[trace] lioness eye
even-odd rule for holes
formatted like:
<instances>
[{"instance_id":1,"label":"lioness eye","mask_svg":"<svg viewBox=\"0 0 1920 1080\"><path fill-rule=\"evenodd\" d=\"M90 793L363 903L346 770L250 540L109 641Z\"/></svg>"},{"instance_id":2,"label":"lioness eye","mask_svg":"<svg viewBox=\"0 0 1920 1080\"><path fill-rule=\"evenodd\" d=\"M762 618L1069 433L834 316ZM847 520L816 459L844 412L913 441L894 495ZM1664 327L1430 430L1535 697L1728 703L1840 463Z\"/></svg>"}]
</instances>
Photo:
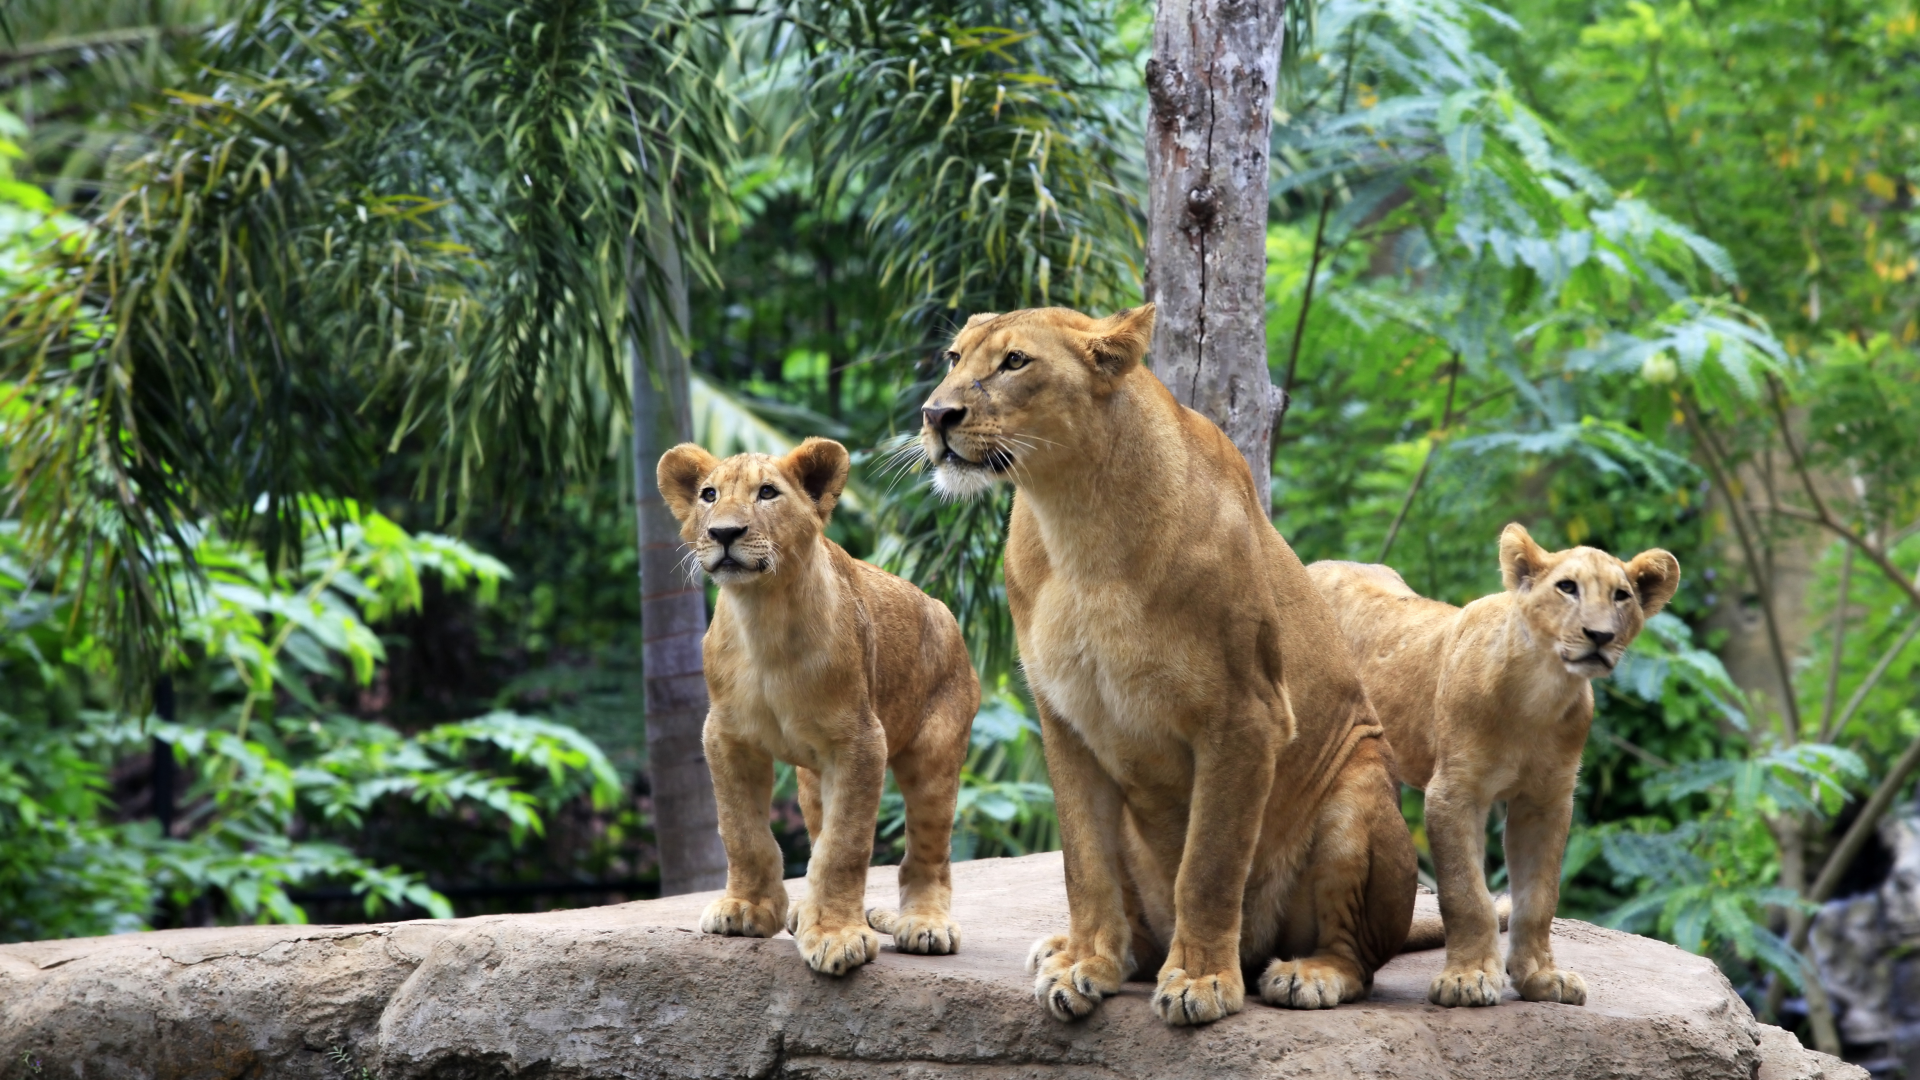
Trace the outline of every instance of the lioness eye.
<instances>
[{"instance_id":1,"label":"lioness eye","mask_svg":"<svg viewBox=\"0 0 1920 1080\"><path fill-rule=\"evenodd\" d=\"M1563 579L1558 582L1556 587L1562 592L1570 596L1574 596L1578 594L1578 587L1576 583L1569 579Z\"/></svg>"},{"instance_id":2,"label":"lioness eye","mask_svg":"<svg viewBox=\"0 0 1920 1080\"><path fill-rule=\"evenodd\" d=\"M1614 602L1624 602L1629 599L1631 594L1626 589L1616 589L1613 596Z\"/></svg>"},{"instance_id":3,"label":"lioness eye","mask_svg":"<svg viewBox=\"0 0 1920 1080\"><path fill-rule=\"evenodd\" d=\"M1007 354L1002 365L1003 369L1011 371L1018 370L1026 366L1031 362L1031 358L1025 354L1017 351L1012 351Z\"/></svg>"},{"instance_id":4,"label":"lioness eye","mask_svg":"<svg viewBox=\"0 0 1920 1080\"><path fill-rule=\"evenodd\" d=\"M949 351L944 354L943 358L946 362L950 370L955 367L960 359L960 354L954 351Z\"/></svg>"},{"instance_id":5,"label":"lioness eye","mask_svg":"<svg viewBox=\"0 0 1920 1080\"><path fill-rule=\"evenodd\" d=\"M778 489L770 484L763 484L759 491L758 496L760 500L771 500L779 495Z\"/></svg>"},{"instance_id":6,"label":"lioness eye","mask_svg":"<svg viewBox=\"0 0 1920 1080\"><path fill-rule=\"evenodd\" d=\"M715 488L711 487L706 487L700 493L700 498L703 502L712 503L717 499L717 492Z\"/></svg>"}]
</instances>

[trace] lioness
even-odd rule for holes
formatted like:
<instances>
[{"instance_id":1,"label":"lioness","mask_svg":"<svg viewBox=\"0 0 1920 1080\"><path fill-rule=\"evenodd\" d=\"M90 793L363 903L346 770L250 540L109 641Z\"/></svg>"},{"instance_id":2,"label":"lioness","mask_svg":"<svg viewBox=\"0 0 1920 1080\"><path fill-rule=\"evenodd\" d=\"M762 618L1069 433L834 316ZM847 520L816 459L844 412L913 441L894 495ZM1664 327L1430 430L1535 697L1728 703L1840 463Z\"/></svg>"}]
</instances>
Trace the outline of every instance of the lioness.
<instances>
[{"instance_id":1,"label":"lioness","mask_svg":"<svg viewBox=\"0 0 1920 1080\"><path fill-rule=\"evenodd\" d=\"M1170 1025L1211 1022L1243 1008L1246 973L1257 973L1265 1001L1292 1008L1328 1007L1366 995L1375 969L1395 955L1410 927L1416 860L1387 767L1388 750L1332 616L1295 555L1262 514L1244 458L1216 425L1178 402L1144 365L1155 315L1151 304L1102 319L1059 308L972 317L945 353L951 369L923 408L922 447L933 465L936 490L962 497L1009 478L1016 486L1004 572L1022 661L1039 713L1064 850L1071 933L1039 941L1029 959L1038 998L1061 1021L1086 1016L1140 966L1159 967L1151 1008Z\"/></svg>"},{"instance_id":2,"label":"lioness","mask_svg":"<svg viewBox=\"0 0 1920 1080\"><path fill-rule=\"evenodd\" d=\"M945 607L903 580L850 556L822 533L849 475L849 453L837 442L810 438L783 458L745 453L720 461L696 444L679 444L658 464L657 482L698 565L721 586L714 617L704 641L705 674L712 703L703 734L728 861L727 891L702 914L702 931L767 938L786 926L811 969L838 976L876 957L879 943L873 929L890 934L901 952L944 954L958 949L961 929L951 921L950 835L960 772L981 693L955 619ZM905 800L908 850L899 872L900 910L861 910L885 771L890 764ZM768 823L775 757L797 766L800 804L812 845L807 896L789 911L782 857Z\"/></svg>"},{"instance_id":3,"label":"lioness","mask_svg":"<svg viewBox=\"0 0 1920 1080\"><path fill-rule=\"evenodd\" d=\"M1429 990L1430 1001L1444 1006L1497 1004L1505 984L1500 965L1495 908L1484 881L1485 824L1492 802L1508 801L1505 852L1512 891L1511 946L1506 971L1524 1000L1584 1004L1587 990L1579 974L1556 967L1549 940L1577 773L1594 710L1590 679L1609 673L1650 616L1663 609L1681 580L1677 559L1662 549L1647 550L1626 562L1587 546L1548 554L1517 524L1508 525L1500 538L1499 557L1506 590L1461 608L1419 596L1388 566L1318 561L1307 572L1332 605L1394 751L1401 781L1426 790L1426 819L1437 875L1448 958Z\"/></svg>"}]
</instances>

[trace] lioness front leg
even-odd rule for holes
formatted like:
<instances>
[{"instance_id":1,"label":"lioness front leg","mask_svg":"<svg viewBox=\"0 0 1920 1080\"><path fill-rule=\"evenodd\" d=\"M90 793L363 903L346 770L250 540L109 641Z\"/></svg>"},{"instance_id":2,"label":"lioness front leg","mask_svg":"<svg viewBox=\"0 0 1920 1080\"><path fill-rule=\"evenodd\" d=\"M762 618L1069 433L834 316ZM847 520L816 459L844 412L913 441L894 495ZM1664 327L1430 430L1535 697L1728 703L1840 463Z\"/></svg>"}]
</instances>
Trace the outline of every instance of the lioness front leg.
<instances>
[{"instance_id":1,"label":"lioness front leg","mask_svg":"<svg viewBox=\"0 0 1920 1080\"><path fill-rule=\"evenodd\" d=\"M1261 725L1236 719L1216 723L1193 747L1195 768L1185 844L1175 884L1175 930L1151 1003L1164 1022L1176 1025L1208 1023L1242 1010L1245 994L1239 947L1246 882L1273 778L1274 763L1269 731Z\"/></svg>"},{"instance_id":2,"label":"lioness front leg","mask_svg":"<svg viewBox=\"0 0 1920 1080\"><path fill-rule=\"evenodd\" d=\"M821 770L822 826L814 844L808 870L808 894L789 912L788 925L809 968L827 974L840 976L876 958L880 940L867 923L863 909L867 872L871 860L874 826L885 773L885 736L877 718L869 714L856 728L858 734L839 747Z\"/></svg>"},{"instance_id":3,"label":"lioness front leg","mask_svg":"<svg viewBox=\"0 0 1920 1080\"><path fill-rule=\"evenodd\" d=\"M1498 952L1498 923L1493 901L1485 883L1485 821L1490 806L1471 790L1453 790L1442 767L1426 789L1426 822L1435 863L1441 911L1445 929L1447 959L1442 972L1430 985L1429 1000L1442 1006L1490 1006L1498 1003L1506 983Z\"/></svg>"},{"instance_id":4,"label":"lioness front leg","mask_svg":"<svg viewBox=\"0 0 1920 1080\"><path fill-rule=\"evenodd\" d=\"M1572 784L1542 797L1517 797L1509 801L1505 846L1513 903L1507 972L1524 1000L1585 1005L1587 987L1580 975L1555 966L1550 939L1551 923L1557 907L1559 878L1571 816Z\"/></svg>"},{"instance_id":5,"label":"lioness front leg","mask_svg":"<svg viewBox=\"0 0 1920 1080\"><path fill-rule=\"evenodd\" d=\"M1059 823L1068 896L1070 933L1042 939L1030 950L1026 970L1035 977L1035 995L1056 1019L1068 1021L1088 1016L1104 997L1116 993L1134 967L1129 951L1131 932L1124 901L1119 829L1123 805L1118 787L1100 766L1077 732L1053 714L1045 701L1035 695Z\"/></svg>"},{"instance_id":6,"label":"lioness front leg","mask_svg":"<svg viewBox=\"0 0 1920 1080\"><path fill-rule=\"evenodd\" d=\"M893 937L898 952L925 954L949 954L959 950L961 928L951 919L951 833L961 770L967 753L971 713L966 711L965 696L955 695L956 700L941 701L912 745L892 759L894 774L905 803L907 851L899 870L900 904L898 911L876 908L867 912L869 926Z\"/></svg>"},{"instance_id":7,"label":"lioness front leg","mask_svg":"<svg viewBox=\"0 0 1920 1080\"><path fill-rule=\"evenodd\" d=\"M718 713L710 713L702 737L715 789L719 826L727 856L727 885L724 895L707 906L699 923L704 933L732 936L771 937L785 925L789 902L782 882L783 860L768 820L774 774L772 757L758 746L727 734Z\"/></svg>"}]
</instances>

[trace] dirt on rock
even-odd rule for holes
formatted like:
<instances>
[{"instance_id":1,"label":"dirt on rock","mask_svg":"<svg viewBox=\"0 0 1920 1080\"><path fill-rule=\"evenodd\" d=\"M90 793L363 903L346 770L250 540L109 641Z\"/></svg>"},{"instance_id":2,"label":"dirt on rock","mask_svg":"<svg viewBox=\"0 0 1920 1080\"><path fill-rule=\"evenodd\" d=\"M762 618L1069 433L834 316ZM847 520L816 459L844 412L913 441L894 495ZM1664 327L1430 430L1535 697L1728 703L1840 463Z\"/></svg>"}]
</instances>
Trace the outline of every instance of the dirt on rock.
<instances>
[{"instance_id":1,"label":"dirt on rock","mask_svg":"<svg viewBox=\"0 0 1920 1080\"><path fill-rule=\"evenodd\" d=\"M1554 922L1556 956L1590 987L1585 1008L1507 1000L1493 1009L1443 1009L1426 1003L1424 990L1443 960L1440 950L1403 955L1380 972L1370 1000L1320 1012L1289 1012L1251 1001L1242 1013L1202 1029L1169 1029L1150 1014L1150 983L1133 983L1081 1024L1056 1023L1034 999L1022 963L1032 941L1067 928L1061 864L1058 853L955 864L955 913L965 935L958 955L928 958L892 952L842 980L809 972L786 935L765 941L701 936L696 921L710 894L545 914L339 927L283 926L176 931L0 946L0 1075L215 1080L243 1077L363 1079L523 1077L968 1078L1392 1077L1407 1080L1459 1078L1629 1077L1746 1080L1865 1080L1865 1070L1801 1048L1791 1034L1758 1023L1712 962L1660 942L1565 919ZM872 869L869 903L894 902L893 868Z\"/></svg>"}]
</instances>

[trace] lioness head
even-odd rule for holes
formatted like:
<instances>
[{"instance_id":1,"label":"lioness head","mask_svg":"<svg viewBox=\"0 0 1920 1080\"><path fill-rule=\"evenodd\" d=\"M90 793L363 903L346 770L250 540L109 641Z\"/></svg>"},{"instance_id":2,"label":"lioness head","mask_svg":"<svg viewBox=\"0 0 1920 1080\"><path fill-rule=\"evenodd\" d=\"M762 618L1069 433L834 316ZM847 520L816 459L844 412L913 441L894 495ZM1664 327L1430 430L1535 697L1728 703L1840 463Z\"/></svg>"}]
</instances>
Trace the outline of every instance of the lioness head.
<instances>
[{"instance_id":1,"label":"lioness head","mask_svg":"<svg viewBox=\"0 0 1920 1080\"><path fill-rule=\"evenodd\" d=\"M824 528L849 476L849 453L839 442L811 437L783 457L748 452L721 460L694 443L679 444L662 456L657 469L658 488L681 527L681 536L699 567L725 587L769 579L780 565L782 555L814 540Z\"/></svg>"},{"instance_id":2,"label":"lioness head","mask_svg":"<svg viewBox=\"0 0 1920 1080\"><path fill-rule=\"evenodd\" d=\"M1099 319L1065 308L1028 309L1004 314L976 314L967 321L943 356L950 370L922 409L921 447L934 470L934 489L952 499L980 494L1009 473L1029 477L1046 468L1047 459L1076 452L1086 425L1086 403L1104 397L1141 364L1151 342L1155 315L1152 303Z\"/></svg>"},{"instance_id":3,"label":"lioness head","mask_svg":"<svg viewBox=\"0 0 1920 1080\"><path fill-rule=\"evenodd\" d=\"M1516 523L1507 525L1500 539L1500 560L1505 587L1515 594L1529 626L1540 641L1547 643L1569 673L1590 679L1608 674L1644 625L1645 620L1660 611L1674 594L1681 576L1677 559L1664 549L1650 549L1625 562L1599 549L1582 546L1551 554L1537 545L1525 528Z\"/></svg>"}]
</instances>

